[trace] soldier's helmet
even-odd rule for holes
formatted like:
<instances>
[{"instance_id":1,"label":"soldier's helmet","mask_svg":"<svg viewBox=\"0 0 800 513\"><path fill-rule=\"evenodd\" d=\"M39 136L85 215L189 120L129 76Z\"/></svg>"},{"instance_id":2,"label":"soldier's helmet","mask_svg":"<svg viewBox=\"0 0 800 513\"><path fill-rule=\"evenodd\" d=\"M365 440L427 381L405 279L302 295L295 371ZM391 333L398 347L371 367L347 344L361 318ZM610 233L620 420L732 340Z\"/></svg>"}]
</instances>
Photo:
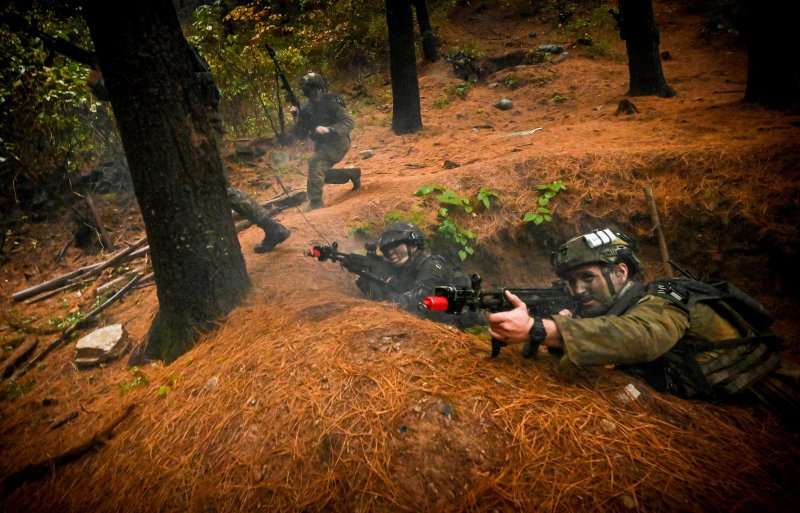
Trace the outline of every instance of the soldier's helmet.
<instances>
[{"instance_id":1,"label":"soldier's helmet","mask_svg":"<svg viewBox=\"0 0 800 513\"><path fill-rule=\"evenodd\" d=\"M380 248L382 253L384 253L398 244L404 243L420 247L424 246L425 242L425 237L421 230L414 224L406 221L398 221L389 224L380 236L376 244Z\"/></svg>"},{"instance_id":2,"label":"soldier's helmet","mask_svg":"<svg viewBox=\"0 0 800 513\"><path fill-rule=\"evenodd\" d=\"M326 88L326 83L322 76L314 72L308 72L300 78L299 83L300 87L304 94L308 95L311 90L318 90L324 92Z\"/></svg>"},{"instance_id":3,"label":"soldier's helmet","mask_svg":"<svg viewBox=\"0 0 800 513\"><path fill-rule=\"evenodd\" d=\"M562 244L551 255L551 263L557 275L564 278L569 271L579 266L590 264L607 265L623 262L628 266L630 276L636 276L642 273L643 267L637 256L638 246L634 240L626 235L613 232L607 228L602 230L598 230L573 238Z\"/></svg>"}]
</instances>

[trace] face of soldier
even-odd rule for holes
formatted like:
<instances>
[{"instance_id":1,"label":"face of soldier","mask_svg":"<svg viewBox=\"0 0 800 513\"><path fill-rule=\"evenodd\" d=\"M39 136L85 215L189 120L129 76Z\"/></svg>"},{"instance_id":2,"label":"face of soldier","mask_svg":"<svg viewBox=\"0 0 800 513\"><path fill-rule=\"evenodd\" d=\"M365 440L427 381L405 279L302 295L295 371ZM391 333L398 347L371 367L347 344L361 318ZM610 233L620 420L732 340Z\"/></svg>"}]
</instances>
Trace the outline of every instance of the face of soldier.
<instances>
[{"instance_id":1,"label":"face of soldier","mask_svg":"<svg viewBox=\"0 0 800 513\"><path fill-rule=\"evenodd\" d=\"M382 252L385 259L393 265L398 266L405 264L409 260L412 250L406 243L401 243L389 248L382 248Z\"/></svg>"},{"instance_id":2,"label":"face of soldier","mask_svg":"<svg viewBox=\"0 0 800 513\"><path fill-rule=\"evenodd\" d=\"M578 302L582 317L594 317L605 314L613 304L617 294L628 279L628 268L623 262L609 267L610 272L611 288L602 270L602 266L593 264L580 266L568 272L567 277L571 292Z\"/></svg>"},{"instance_id":3,"label":"face of soldier","mask_svg":"<svg viewBox=\"0 0 800 513\"><path fill-rule=\"evenodd\" d=\"M309 100L314 101L318 100L322 95L322 91L319 89L315 87L310 87L305 93Z\"/></svg>"}]
</instances>

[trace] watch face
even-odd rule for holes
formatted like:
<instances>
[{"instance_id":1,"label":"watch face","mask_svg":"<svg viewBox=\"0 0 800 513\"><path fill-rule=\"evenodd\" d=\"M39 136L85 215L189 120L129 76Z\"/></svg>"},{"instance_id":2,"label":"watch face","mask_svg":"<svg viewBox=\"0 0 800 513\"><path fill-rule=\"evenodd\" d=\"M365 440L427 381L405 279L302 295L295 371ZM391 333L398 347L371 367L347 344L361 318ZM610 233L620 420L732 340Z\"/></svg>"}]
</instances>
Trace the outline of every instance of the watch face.
<instances>
[{"instance_id":1,"label":"watch face","mask_svg":"<svg viewBox=\"0 0 800 513\"><path fill-rule=\"evenodd\" d=\"M529 334L532 341L538 343L542 341L546 338L546 331L541 320L542 319L536 319L531 329Z\"/></svg>"}]
</instances>

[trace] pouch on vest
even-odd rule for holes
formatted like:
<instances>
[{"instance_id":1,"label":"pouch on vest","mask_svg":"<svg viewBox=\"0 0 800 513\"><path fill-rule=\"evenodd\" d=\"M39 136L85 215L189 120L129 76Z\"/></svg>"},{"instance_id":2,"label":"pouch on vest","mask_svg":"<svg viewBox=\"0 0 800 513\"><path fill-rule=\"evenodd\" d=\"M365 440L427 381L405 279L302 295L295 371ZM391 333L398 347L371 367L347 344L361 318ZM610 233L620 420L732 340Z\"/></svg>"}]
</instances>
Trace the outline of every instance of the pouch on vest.
<instances>
[{"instance_id":1,"label":"pouch on vest","mask_svg":"<svg viewBox=\"0 0 800 513\"><path fill-rule=\"evenodd\" d=\"M683 277L656 279L645 287L646 293L659 296L689 312L698 302L707 305L718 315L730 323L743 336L727 340L715 340L688 338L683 339L669 352L661 358L679 375L684 386L684 395L690 397L698 395L713 398L732 395L742 391L780 366L779 348L782 340L769 329L774 317L757 301L727 281L707 282Z\"/></svg>"}]
</instances>

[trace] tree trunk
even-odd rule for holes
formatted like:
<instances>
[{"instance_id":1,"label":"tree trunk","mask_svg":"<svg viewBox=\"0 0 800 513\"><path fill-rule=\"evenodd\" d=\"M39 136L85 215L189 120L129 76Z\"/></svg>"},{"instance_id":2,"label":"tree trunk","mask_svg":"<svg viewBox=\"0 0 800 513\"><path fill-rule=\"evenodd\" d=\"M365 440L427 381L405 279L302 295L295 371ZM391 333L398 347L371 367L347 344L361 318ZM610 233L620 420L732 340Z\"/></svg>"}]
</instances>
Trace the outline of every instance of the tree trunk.
<instances>
[{"instance_id":1,"label":"tree trunk","mask_svg":"<svg viewBox=\"0 0 800 513\"><path fill-rule=\"evenodd\" d=\"M436 42L431 26L427 7L426 0L414 0L415 10L422 41L423 52L427 61L432 62L436 62L439 58Z\"/></svg>"},{"instance_id":2,"label":"tree trunk","mask_svg":"<svg viewBox=\"0 0 800 513\"><path fill-rule=\"evenodd\" d=\"M774 109L785 110L800 102L800 60L797 55L798 47L794 27L797 21L798 9L796 2L780 7L748 0L741 2L741 10L737 14L735 23L748 47L746 102L757 102Z\"/></svg>"},{"instance_id":3,"label":"tree trunk","mask_svg":"<svg viewBox=\"0 0 800 513\"><path fill-rule=\"evenodd\" d=\"M413 28L413 18L411 6L411 0L386 0L386 13L389 36L390 68L393 97L393 110L392 129L398 135L416 132L422 128L419 90Z\"/></svg>"},{"instance_id":4,"label":"tree trunk","mask_svg":"<svg viewBox=\"0 0 800 513\"><path fill-rule=\"evenodd\" d=\"M173 3L156 0L115 2L85 0L85 15L98 56L126 154L135 191L145 225L158 292L160 310L149 331L146 346L146 356L172 361L194 345L199 333L238 304L250 285L226 194L222 163L193 72L190 49L181 31Z\"/></svg>"},{"instance_id":5,"label":"tree trunk","mask_svg":"<svg viewBox=\"0 0 800 513\"><path fill-rule=\"evenodd\" d=\"M667 83L663 73L659 49L660 38L658 28L656 27L652 8L652 0L619 0L619 15L617 19L620 27L620 36L626 43L628 58L630 81L628 96L658 96L666 98L675 96L675 92Z\"/></svg>"}]
</instances>

